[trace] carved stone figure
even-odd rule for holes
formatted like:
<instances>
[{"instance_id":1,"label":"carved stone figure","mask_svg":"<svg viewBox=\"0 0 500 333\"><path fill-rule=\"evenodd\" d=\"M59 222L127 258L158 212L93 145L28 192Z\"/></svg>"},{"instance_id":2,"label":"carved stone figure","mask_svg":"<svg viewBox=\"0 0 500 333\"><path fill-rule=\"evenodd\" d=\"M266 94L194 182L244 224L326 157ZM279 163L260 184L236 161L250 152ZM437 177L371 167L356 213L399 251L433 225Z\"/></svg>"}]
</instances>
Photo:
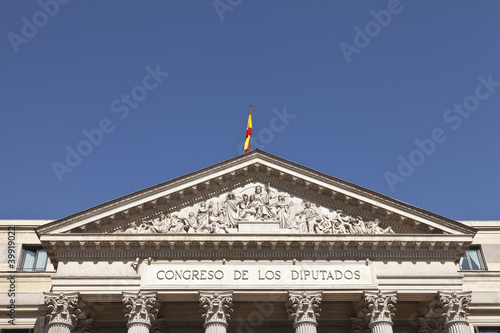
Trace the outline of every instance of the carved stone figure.
<instances>
[{"instance_id":1,"label":"carved stone figure","mask_svg":"<svg viewBox=\"0 0 500 333\"><path fill-rule=\"evenodd\" d=\"M304 209L296 214L297 221L299 232L306 233L313 233L317 231L318 222L322 220L313 208L312 209L311 203L307 202L306 201Z\"/></svg>"},{"instance_id":2,"label":"carved stone figure","mask_svg":"<svg viewBox=\"0 0 500 333\"><path fill-rule=\"evenodd\" d=\"M259 184L255 189L254 199L256 208L256 219L266 220L273 219L277 216L272 212L271 206L269 205L270 201L273 197L272 192L269 187L266 187L266 191L265 194L262 190L262 188Z\"/></svg>"},{"instance_id":3,"label":"carved stone figure","mask_svg":"<svg viewBox=\"0 0 500 333\"><path fill-rule=\"evenodd\" d=\"M354 233L361 234L366 234L367 232L366 226L364 221L363 220L360 216L357 216L352 222L352 228Z\"/></svg>"},{"instance_id":4,"label":"carved stone figure","mask_svg":"<svg viewBox=\"0 0 500 333\"><path fill-rule=\"evenodd\" d=\"M233 194L232 192L227 195L223 205L222 213L224 218L223 219L224 224L228 227L231 228L236 228L237 226L238 208L238 201L234 193Z\"/></svg>"},{"instance_id":5,"label":"carved stone figure","mask_svg":"<svg viewBox=\"0 0 500 333\"><path fill-rule=\"evenodd\" d=\"M205 202L201 202L196 216L198 224L198 231L204 233L209 233L210 231L210 225L209 216L210 212L208 207L207 207Z\"/></svg>"},{"instance_id":6,"label":"carved stone figure","mask_svg":"<svg viewBox=\"0 0 500 333\"><path fill-rule=\"evenodd\" d=\"M165 233L170 227L169 222L170 222L166 215L162 212L158 218L153 219L152 226L152 230L156 233Z\"/></svg>"},{"instance_id":7,"label":"carved stone figure","mask_svg":"<svg viewBox=\"0 0 500 333\"><path fill-rule=\"evenodd\" d=\"M336 222L336 226L340 232L337 232L343 234L348 234L353 233L353 229L351 224L350 221L350 217L344 214L342 210L337 210L335 218Z\"/></svg>"},{"instance_id":8,"label":"carved stone figure","mask_svg":"<svg viewBox=\"0 0 500 333\"><path fill-rule=\"evenodd\" d=\"M252 219L256 219L256 215L258 211L258 209L262 206L261 202L257 201L256 200L255 194L251 194L248 198L248 200L242 211L240 211L240 217L245 220Z\"/></svg>"},{"instance_id":9,"label":"carved stone figure","mask_svg":"<svg viewBox=\"0 0 500 333\"><path fill-rule=\"evenodd\" d=\"M320 224L317 227L317 233L325 233L329 234L333 233L333 229L334 229L332 221L330 219L327 215L323 215L321 219L322 219Z\"/></svg>"},{"instance_id":10,"label":"carved stone figure","mask_svg":"<svg viewBox=\"0 0 500 333\"><path fill-rule=\"evenodd\" d=\"M360 216L353 216L345 213L341 210L332 211L324 207L317 207L313 204L279 191L272 189L268 186L249 184L238 190L232 191L223 196L200 202L198 206L182 208L175 212L158 212L152 217L146 218L142 221L131 220L130 225L114 232L135 234L150 233L231 233L238 232L240 221L274 221L282 232L299 233L334 234L395 234L394 230L388 225L384 230L379 219L365 220Z\"/></svg>"},{"instance_id":11,"label":"carved stone figure","mask_svg":"<svg viewBox=\"0 0 500 333\"><path fill-rule=\"evenodd\" d=\"M275 206L276 215L280 224L280 228L283 229L291 229L292 225L290 219L290 206L285 201L285 196L280 194L279 196L278 194L278 200L276 204L275 202L274 208Z\"/></svg>"},{"instance_id":12,"label":"carved stone figure","mask_svg":"<svg viewBox=\"0 0 500 333\"><path fill-rule=\"evenodd\" d=\"M180 219L177 214L173 214L171 218L171 221L170 228L168 231L168 233L184 233L186 232L185 227L183 220Z\"/></svg>"},{"instance_id":13,"label":"carved stone figure","mask_svg":"<svg viewBox=\"0 0 500 333\"><path fill-rule=\"evenodd\" d=\"M188 216L185 220L185 225L189 226L188 231L188 233L193 233L198 232L199 227L197 218L196 217L193 211L189 212Z\"/></svg>"},{"instance_id":14,"label":"carved stone figure","mask_svg":"<svg viewBox=\"0 0 500 333\"><path fill-rule=\"evenodd\" d=\"M375 234L394 234L394 232L390 226L385 229L382 229L379 225L380 221L378 219L374 219L374 221L371 221L367 222L367 227L368 233Z\"/></svg>"}]
</instances>

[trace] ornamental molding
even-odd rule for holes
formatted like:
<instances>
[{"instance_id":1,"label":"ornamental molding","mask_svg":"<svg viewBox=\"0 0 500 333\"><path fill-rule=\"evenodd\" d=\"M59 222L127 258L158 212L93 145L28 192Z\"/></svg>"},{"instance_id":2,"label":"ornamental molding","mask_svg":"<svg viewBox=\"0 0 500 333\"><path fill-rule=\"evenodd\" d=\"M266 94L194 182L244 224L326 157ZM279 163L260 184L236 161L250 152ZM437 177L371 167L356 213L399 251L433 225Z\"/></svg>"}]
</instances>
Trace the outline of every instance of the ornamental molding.
<instances>
[{"instance_id":1,"label":"ornamental molding","mask_svg":"<svg viewBox=\"0 0 500 333\"><path fill-rule=\"evenodd\" d=\"M440 260L453 261L462 256L465 245L470 244L471 240L466 240L467 236L453 235L432 235L410 236L400 235L395 240L394 235L367 235L273 234L265 235L215 234L139 234L88 235L67 234L63 235L44 236L42 243L54 265L61 260L73 260L85 258L97 258L103 260L109 258L127 260L131 263L139 258L138 264L152 262L165 259L230 259L234 258L251 259L326 259L345 258L361 260L368 258L372 260L423 259L435 261Z\"/></svg>"},{"instance_id":2,"label":"ornamental molding","mask_svg":"<svg viewBox=\"0 0 500 333\"><path fill-rule=\"evenodd\" d=\"M317 325L317 318L319 318L319 311L322 311L319 307L320 303L321 303L322 293L321 291L301 291L297 292L293 291L289 291L289 299L286 305L290 317L294 322L293 327L295 328L299 325L305 323L309 323Z\"/></svg>"},{"instance_id":3,"label":"ornamental molding","mask_svg":"<svg viewBox=\"0 0 500 333\"><path fill-rule=\"evenodd\" d=\"M311 202L335 210L341 210L345 214L354 218L360 216L365 222L379 220L383 229L389 226L397 233L428 233L475 234L475 229L389 198L338 179L320 173L257 150L210 167L95 207L37 228L38 235L57 234L70 232L87 233L111 233L116 223L121 229L125 224L142 219L158 211L164 211L167 215L210 198L227 194L236 188L252 183L259 182L294 196L306 198Z\"/></svg>"},{"instance_id":4,"label":"ornamental molding","mask_svg":"<svg viewBox=\"0 0 500 333\"><path fill-rule=\"evenodd\" d=\"M77 318L81 311L78 305L79 299L79 293L44 293L44 302L47 306L47 312L46 316L48 320L48 325L62 325L67 326L71 330L75 328L78 320Z\"/></svg>"},{"instance_id":5,"label":"ornamental molding","mask_svg":"<svg viewBox=\"0 0 500 333\"><path fill-rule=\"evenodd\" d=\"M153 322L156 318L160 304L157 301L155 292L143 292L133 293L123 292L123 302L125 305L124 313L127 320L127 328L133 325L142 325L151 328Z\"/></svg>"},{"instance_id":6,"label":"ornamental molding","mask_svg":"<svg viewBox=\"0 0 500 333\"><path fill-rule=\"evenodd\" d=\"M232 291L200 291L199 298L202 316L204 320L204 328L212 324L217 325L222 325L227 327L228 320L230 319L230 313L233 311L232 306L233 306L232 299Z\"/></svg>"}]
</instances>

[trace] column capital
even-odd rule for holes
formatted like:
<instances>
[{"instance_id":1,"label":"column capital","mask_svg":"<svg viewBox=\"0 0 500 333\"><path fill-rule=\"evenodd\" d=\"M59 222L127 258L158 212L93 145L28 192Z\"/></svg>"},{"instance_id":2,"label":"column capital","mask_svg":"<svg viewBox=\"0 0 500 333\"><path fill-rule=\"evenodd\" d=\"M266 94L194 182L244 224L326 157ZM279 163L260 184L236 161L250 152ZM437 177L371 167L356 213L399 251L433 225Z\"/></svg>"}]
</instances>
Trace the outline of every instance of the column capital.
<instances>
[{"instance_id":1,"label":"column capital","mask_svg":"<svg viewBox=\"0 0 500 333\"><path fill-rule=\"evenodd\" d=\"M352 332L355 333L370 333L370 329L365 319L361 318L351 318L351 322Z\"/></svg>"},{"instance_id":2,"label":"column capital","mask_svg":"<svg viewBox=\"0 0 500 333\"><path fill-rule=\"evenodd\" d=\"M419 333L444 333L444 330L443 321L442 317L419 317L418 321L419 319L420 329L416 331Z\"/></svg>"},{"instance_id":3,"label":"column capital","mask_svg":"<svg viewBox=\"0 0 500 333\"><path fill-rule=\"evenodd\" d=\"M92 332L93 324L94 319L87 319L83 320L79 320L77 324L75 329L74 329L73 333L90 333Z\"/></svg>"},{"instance_id":4,"label":"column capital","mask_svg":"<svg viewBox=\"0 0 500 333\"><path fill-rule=\"evenodd\" d=\"M127 320L127 329L132 325L137 325L146 326L149 330L151 327L153 322L156 318L158 311L159 304L156 299L156 292L139 292L133 293L127 292L123 292L123 302L126 306L125 313L125 317Z\"/></svg>"},{"instance_id":5,"label":"column capital","mask_svg":"<svg viewBox=\"0 0 500 333\"><path fill-rule=\"evenodd\" d=\"M222 325L227 328L227 322L230 318L230 313L233 311L232 306L233 306L232 299L232 291L200 291L199 294L200 305L202 314L202 317L205 321L204 328L211 324L215 324Z\"/></svg>"},{"instance_id":6,"label":"column capital","mask_svg":"<svg viewBox=\"0 0 500 333\"><path fill-rule=\"evenodd\" d=\"M471 301L471 292L439 292L437 296L438 301L437 305L434 309L434 312L443 316L444 320L444 325L446 327L453 323L458 322L468 323L469 309L469 305Z\"/></svg>"},{"instance_id":7,"label":"column capital","mask_svg":"<svg viewBox=\"0 0 500 333\"><path fill-rule=\"evenodd\" d=\"M54 293L44 292L44 302L47 306L47 312L46 316L48 319L48 323L49 327L55 325L66 327L70 331L74 329L77 323L77 317L81 311L78 306L79 294L78 292L72 293Z\"/></svg>"},{"instance_id":8,"label":"column capital","mask_svg":"<svg viewBox=\"0 0 500 333\"><path fill-rule=\"evenodd\" d=\"M383 292L379 290L378 292L364 292L364 299L365 303L362 311L365 313L365 317L371 329L375 324L383 322L390 324L392 327L392 318L395 314L395 310L396 310L394 305L397 301L397 294L395 291L387 292Z\"/></svg>"},{"instance_id":9,"label":"column capital","mask_svg":"<svg viewBox=\"0 0 500 333\"><path fill-rule=\"evenodd\" d=\"M319 307L322 297L322 291L289 291L289 300L287 304L287 309L290 316L294 321L294 328L301 324L306 323L313 324L315 327L317 324L317 319L319 316L318 312L322 310Z\"/></svg>"}]
</instances>

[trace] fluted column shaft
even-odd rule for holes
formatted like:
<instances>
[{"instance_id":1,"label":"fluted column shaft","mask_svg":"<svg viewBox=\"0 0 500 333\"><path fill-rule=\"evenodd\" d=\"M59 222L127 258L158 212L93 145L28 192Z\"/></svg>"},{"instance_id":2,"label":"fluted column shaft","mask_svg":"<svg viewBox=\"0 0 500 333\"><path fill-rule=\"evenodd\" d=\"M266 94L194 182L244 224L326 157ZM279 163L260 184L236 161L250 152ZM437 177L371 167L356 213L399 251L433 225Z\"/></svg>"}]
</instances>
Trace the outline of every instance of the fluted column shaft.
<instances>
[{"instance_id":1,"label":"fluted column shaft","mask_svg":"<svg viewBox=\"0 0 500 333\"><path fill-rule=\"evenodd\" d=\"M469 316L469 306L471 299L471 292L440 292L438 295L438 305L437 312L441 312L444 319L444 326L447 333L469 333L470 331L468 318Z\"/></svg>"},{"instance_id":2,"label":"fluted column shaft","mask_svg":"<svg viewBox=\"0 0 500 333\"><path fill-rule=\"evenodd\" d=\"M143 293L139 292L137 293L123 293L123 302L126 304L125 315L128 321L127 323L128 333L149 333L153 322L156 318L158 311L159 304L156 300L156 293L152 292Z\"/></svg>"},{"instance_id":3,"label":"fluted column shaft","mask_svg":"<svg viewBox=\"0 0 500 333\"><path fill-rule=\"evenodd\" d=\"M202 317L205 321L203 326L205 329L205 333L226 333L228 324L232 310L232 291L223 291L219 292L213 291L204 291L200 293L200 298L199 296Z\"/></svg>"},{"instance_id":4,"label":"fluted column shaft","mask_svg":"<svg viewBox=\"0 0 500 333\"><path fill-rule=\"evenodd\" d=\"M470 331L468 322L453 322L447 325L445 324L446 333L469 333Z\"/></svg>"},{"instance_id":5,"label":"fluted column shaft","mask_svg":"<svg viewBox=\"0 0 500 333\"><path fill-rule=\"evenodd\" d=\"M127 332L130 333L149 333L151 326L147 324L143 323L132 323L127 326L128 328Z\"/></svg>"},{"instance_id":6,"label":"fluted column shaft","mask_svg":"<svg viewBox=\"0 0 500 333\"><path fill-rule=\"evenodd\" d=\"M365 302L363 310L365 314L368 325L372 333L393 333L392 324L393 326L392 318L394 315L395 309L394 305L396 302L396 292L385 292L379 291L377 292L365 292L364 296Z\"/></svg>"},{"instance_id":7,"label":"fluted column shaft","mask_svg":"<svg viewBox=\"0 0 500 333\"><path fill-rule=\"evenodd\" d=\"M316 312L320 311L319 305L321 302L322 291L310 291L308 292L304 291L302 292L289 292L289 299L287 306L290 316L294 321L293 327L295 328L295 333L317 333L317 319L320 315Z\"/></svg>"},{"instance_id":8,"label":"fluted column shaft","mask_svg":"<svg viewBox=\"0 0 500 333\"><path fill-rule=\"evenodd\" d=\"M78 306L79 294L77 293L45 293L44 301L47 306L48 330L48 333L70 333L76 327L77 319L77 315L81 312Z\"/></svg>"},{"instance_id":9,"label":"fluted column shaft","mask_svg":"<svg viewBox=\"0 0 500 333\"><path fill-rule=\"evenodd\" d=\"M218 322L213 322L204 325L205 331L205 333L225 333L227 330L227 324L222 323Z\"/></svg>"},{"instance_id":10,"label":"fluted column shaft","mask_svg":"<svg viewBox=\"0 0 500 333\"><path fill-rule=\"evenodd\" d=\"M393 323L391 322L385 322L379 321L381 322L372 323L374 324L370 325L371 333L391 333L393 332L392 327Z\"/></svg>"},{"instance_id":11,"label":"fluted column shaft","mask_svg":"<svg viewBox=\"0 0 500 333\"><path fill-rule=\"evenodd\" d=\"M49 323L48 326L48 333L71 333L72 329L72 326L66 324L60 323Z\"/></svg>"},{"instance_id":12,"label":"fluted column shaft","mask_svg":"<svg viewBox=\"0 0 500 333\"><path fill-rule=\"evenodd\" d=\"M295 332L298 333L316 333L317 331L317 323L315 322L305 322L301 323L297 324L299 325L295 325Z\"/></svg>"}]
</instances>

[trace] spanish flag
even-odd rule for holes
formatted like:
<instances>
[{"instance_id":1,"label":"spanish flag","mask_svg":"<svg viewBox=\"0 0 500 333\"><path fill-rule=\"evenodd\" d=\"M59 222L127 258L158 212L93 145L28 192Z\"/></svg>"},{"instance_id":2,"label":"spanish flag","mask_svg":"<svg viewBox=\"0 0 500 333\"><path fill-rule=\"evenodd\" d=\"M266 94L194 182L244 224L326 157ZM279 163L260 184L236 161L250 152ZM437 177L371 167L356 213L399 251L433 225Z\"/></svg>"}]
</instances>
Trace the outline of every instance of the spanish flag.
<instances>
[{"instance_id":1,"label":"spanish flag","mask_svg":"<svg viewBox=\"0 0 500 333\"><path fill-rule=\"evenodd\" d=\"M250 110L249 115L246 132L245 142L244 147L245 153L249 152L250 148L250 142L252 134L252 128L251 109L251 104L250 106Z\"/></svg>"}]
</instances>

